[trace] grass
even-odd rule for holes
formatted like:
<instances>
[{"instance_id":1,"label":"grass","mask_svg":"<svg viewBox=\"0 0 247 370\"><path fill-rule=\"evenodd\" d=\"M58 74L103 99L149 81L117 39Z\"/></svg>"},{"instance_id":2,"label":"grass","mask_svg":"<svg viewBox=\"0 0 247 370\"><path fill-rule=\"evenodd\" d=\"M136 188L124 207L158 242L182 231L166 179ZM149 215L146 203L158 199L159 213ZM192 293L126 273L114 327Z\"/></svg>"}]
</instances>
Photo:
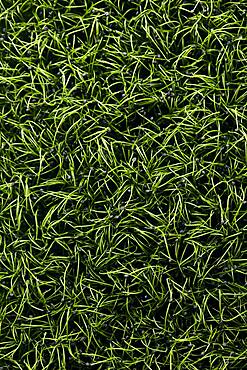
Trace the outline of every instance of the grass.
<instances>
[{"instance_id":1,"label":"grass","mask_svg":"<svg viewBox=\"0 0 247 370\"><path fill-rule=\"evenodd\" d=\"M0 369L54 370L73 369L221 370L246 369L247 255L246 241L247 201L246 195L247 173L246 57L247 49L246 1L224 1L138 0L120 1L0 0L0 344Z\"/></svg>"}]
</instances>

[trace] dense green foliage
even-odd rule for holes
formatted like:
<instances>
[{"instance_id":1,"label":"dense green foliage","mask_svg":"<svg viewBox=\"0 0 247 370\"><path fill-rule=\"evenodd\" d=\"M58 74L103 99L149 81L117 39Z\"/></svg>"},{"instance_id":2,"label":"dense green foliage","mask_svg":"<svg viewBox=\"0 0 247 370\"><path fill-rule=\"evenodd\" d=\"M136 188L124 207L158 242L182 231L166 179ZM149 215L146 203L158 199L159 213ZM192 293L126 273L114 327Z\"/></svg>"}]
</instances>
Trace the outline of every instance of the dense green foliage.
<instances>
[{"instance_id":1,"label":"dense green foliage","mask_svg":"<svg viewBox=\"0 0 247 370\"><path fill-rule=\"evenodd\" d=\"M247 369L247 281L246 277L247 257L247 200L246 195L247 173L247 46L246 1L116 0L97 1L69 0L6 0L0 3L0 369L56 370L71 369L216 370Z\"/></svg>"}]
</instances>

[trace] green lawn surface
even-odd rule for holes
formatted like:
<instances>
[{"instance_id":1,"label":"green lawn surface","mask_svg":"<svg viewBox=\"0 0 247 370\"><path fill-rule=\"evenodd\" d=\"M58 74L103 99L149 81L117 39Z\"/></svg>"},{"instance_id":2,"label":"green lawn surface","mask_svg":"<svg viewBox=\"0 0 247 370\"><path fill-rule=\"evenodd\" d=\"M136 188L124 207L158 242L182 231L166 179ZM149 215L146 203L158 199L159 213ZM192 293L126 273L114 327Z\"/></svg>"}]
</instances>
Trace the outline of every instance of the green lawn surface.
<instances>
[{"instance_id":1,"label":"green lawn surface","mask_svg":"<svg viewBox=\"0 0 247 370\"><path fill-rule=\"evenodd\" d=\"M247 165L247 1L115 0L98 1L78 0L0 0L0 370L247 370Z\"/></svg>"}]
</instances>

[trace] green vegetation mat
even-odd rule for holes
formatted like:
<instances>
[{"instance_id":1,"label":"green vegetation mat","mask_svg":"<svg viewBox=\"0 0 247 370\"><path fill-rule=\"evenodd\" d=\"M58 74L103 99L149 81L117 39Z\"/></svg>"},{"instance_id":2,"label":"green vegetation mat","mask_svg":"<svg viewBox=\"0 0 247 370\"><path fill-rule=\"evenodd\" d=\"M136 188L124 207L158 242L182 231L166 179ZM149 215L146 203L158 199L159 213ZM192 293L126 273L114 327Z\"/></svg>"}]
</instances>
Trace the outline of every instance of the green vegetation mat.
<instances>
[{"instance_id":1,"label":"green vegetation mat","mask_svg":"<svg viewBox=\"0 0 247 370\"><path fill-rule=\"evenodd\" d=\"M247 173L247 1L115 0L98 1L78 0L0 0L0 369L19 370L107 369L116 370L216 370L247 369L247 200L246 195Z\"/></svg>"}]
</instances>

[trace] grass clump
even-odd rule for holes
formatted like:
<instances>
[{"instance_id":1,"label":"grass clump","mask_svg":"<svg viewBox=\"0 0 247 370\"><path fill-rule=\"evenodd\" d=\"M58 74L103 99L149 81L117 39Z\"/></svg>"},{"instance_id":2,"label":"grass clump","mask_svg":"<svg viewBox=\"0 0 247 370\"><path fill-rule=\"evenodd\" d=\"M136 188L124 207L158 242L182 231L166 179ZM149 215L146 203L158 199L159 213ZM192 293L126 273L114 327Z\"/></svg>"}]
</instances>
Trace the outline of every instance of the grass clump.
<instances>
[{"instance_id":1,"label":"grass clump","mask_svg":"<svg viewBox=\"0 0 247 370\"><path fill-rule=\"evenodd\" d=\"M208 2L143 0L115 1L44 0L0 1L0 320L0 369L96 369L207 370L246 369L246 280L246 182L246 87L246 5L244 1L214 1Z\"/></svg>"}]
</instances>

